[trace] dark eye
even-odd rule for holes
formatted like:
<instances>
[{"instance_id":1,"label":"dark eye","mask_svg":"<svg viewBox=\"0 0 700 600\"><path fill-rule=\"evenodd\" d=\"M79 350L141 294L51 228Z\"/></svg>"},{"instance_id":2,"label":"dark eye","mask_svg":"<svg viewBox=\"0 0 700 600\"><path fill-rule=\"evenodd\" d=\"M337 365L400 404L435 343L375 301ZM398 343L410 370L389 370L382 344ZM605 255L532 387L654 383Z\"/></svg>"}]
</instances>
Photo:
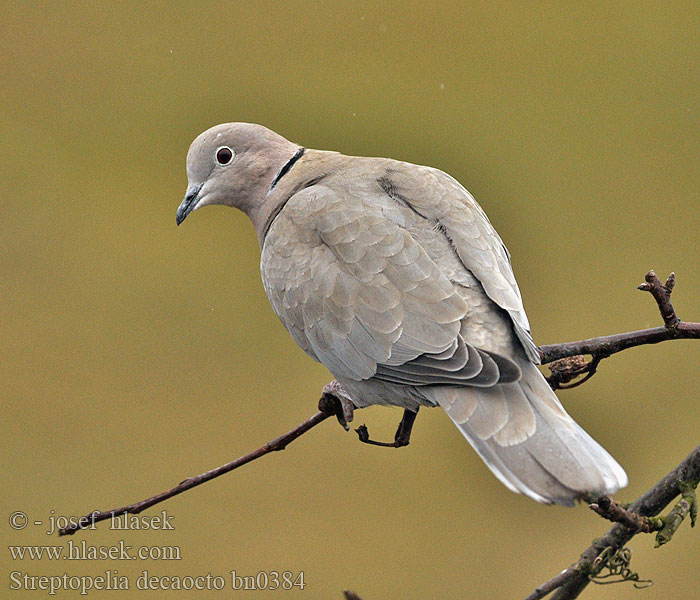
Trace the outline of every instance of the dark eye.
<instances>
[{"instance_id":1,"label":"dark eye","mask_svg":"<svg viewBox=\"0 0 700 600\"><path fill-rule=\"evenodd\" d=\"M234 154L232 150L228 147L224 146L217 149L216 154L216 161L221 165L226 165L230 163L233 158Z\"/></svg>"}]
</instances>

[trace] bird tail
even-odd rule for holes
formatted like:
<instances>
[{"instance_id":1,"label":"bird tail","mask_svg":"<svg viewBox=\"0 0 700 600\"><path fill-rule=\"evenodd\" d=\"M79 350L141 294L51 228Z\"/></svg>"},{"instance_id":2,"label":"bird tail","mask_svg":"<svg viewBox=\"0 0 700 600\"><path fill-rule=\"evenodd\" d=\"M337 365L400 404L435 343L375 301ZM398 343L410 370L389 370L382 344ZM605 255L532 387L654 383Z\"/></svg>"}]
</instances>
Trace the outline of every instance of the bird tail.
<instances>
[{"instance_id":1,"label":"bird tail","mask_svg":"<svg viewBox=\"0 0 700 600\"><path fill-rule=\"evenodd\" d=\"M553 503L570 506L586 495L598 496L612 493L627 485L628 479L620 465L567 414L542 374L533 364L523 359L518 361L523 374L519 381L487 387L431 387L430 395L446 412L498 479L514 492L523 494L543 503Z\"/></svg>"}]
</instances>

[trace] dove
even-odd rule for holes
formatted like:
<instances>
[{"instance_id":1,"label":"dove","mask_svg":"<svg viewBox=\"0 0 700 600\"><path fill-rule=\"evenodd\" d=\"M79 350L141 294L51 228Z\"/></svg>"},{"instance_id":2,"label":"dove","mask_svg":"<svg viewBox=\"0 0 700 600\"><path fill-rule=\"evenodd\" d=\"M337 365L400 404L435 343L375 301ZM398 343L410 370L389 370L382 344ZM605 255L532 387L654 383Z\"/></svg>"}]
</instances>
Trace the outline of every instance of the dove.
<instances>
[{"instance_id":1,"label":"dove","mask_svg":"<svg viewBox=\"0 0 700 600\"><path fill-rule=\"evenodd\" d=\"M422 407L441 407L493 473L509 489L543 503L569 506L586 497L613 493L628 483L622 467L568 415L536 365L541 362L511 265L511 256L481 207L460 183L439 169L390 159L348 156L336 152L307 149L262 126L248 123L228 123L209 128L193 141L187 155L188 189L175 217L178 225L192 212L210 204L240 208L251 219L260 245L262 282L273 309L290 335L306 354L325 365L334 377L333 389L350 421L353 409L375 404L402 407L408 416Z\"/></svg>"}]
</instances>

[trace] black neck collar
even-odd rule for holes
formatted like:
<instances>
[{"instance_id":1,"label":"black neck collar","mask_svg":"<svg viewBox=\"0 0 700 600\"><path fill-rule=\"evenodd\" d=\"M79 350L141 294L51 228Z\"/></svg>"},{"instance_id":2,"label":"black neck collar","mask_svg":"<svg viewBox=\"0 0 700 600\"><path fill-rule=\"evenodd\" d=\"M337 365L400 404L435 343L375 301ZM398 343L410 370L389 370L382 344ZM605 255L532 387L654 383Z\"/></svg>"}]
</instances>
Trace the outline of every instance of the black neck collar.
<instances>
[{"instance_id":1,"label":"black neck collar","mask_svg":"<svg viewBox=\"0 0 700 600\"><path fill-rule=\"evenodd\" d=\"M286 175L295 163L301 158L305 151L305 147L300 147L294 155L290 159L281 169L276 176L271 184L269 192L270 190L271 192L285 174Z\"/></svg>"}]
</instances>

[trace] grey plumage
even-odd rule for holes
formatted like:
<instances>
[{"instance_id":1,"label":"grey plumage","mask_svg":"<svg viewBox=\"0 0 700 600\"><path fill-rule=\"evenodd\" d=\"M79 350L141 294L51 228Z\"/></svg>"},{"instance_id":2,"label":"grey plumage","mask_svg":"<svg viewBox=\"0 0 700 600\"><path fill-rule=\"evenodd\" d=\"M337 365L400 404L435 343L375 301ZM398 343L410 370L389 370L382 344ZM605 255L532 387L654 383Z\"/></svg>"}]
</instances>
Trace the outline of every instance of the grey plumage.
<instances>
[{"instance_id":1,"label":"grey plumage","mask_svg":"<svg viewBox=\"0 0 700 600\"><path fill-rule=\"evenodd\" d=\"M303 149L260 125L235 123L221 125L204 132L192 143L187 160L189 192L178 210L178 224L192 211L208 204L225 204L246 211L254 224L261 247L261 271L265 290L277 315L300 347L330 370L357 407L373 404L395 405L414 410L421 406L441 406L494 473L509 488L543 502L569 505L585 494L611 493L627 484L627 477L616 461L568 416L534 363L540 361L505 246L476 201L457 181L440 170L387 159L344 156L338 153ZM216 159L221 148L230 148L232 159L224 164Z\"/></svg>"}]
</instances>

